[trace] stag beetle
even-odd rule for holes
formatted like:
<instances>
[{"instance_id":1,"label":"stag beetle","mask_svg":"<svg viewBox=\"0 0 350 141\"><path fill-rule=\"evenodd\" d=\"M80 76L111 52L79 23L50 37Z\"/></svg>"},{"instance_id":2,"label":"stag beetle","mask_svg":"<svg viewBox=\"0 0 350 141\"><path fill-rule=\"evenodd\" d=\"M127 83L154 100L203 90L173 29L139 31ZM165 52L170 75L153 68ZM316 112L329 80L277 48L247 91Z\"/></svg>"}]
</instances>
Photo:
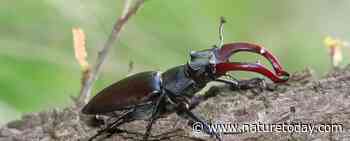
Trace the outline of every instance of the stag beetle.
<instances>
[{"instance_id":1,"label":"stag beetle","mask_svg":"<svg viewBox=\"0 0 350 141\"><path fill-rule=\"evenodd\" d=\"M220 141L222 140L219 134L210 130L207 122L190 111L207 98L205 95L194 95L199 91L205 87L210 81L217 81L228 84L237 89L244 88L252 88L251 84L256 84L256 82L263 82L263 79L255 78L244 81L222 79L221 77L226 75L230 71L247 71L262 74L271 80L276 83L281 83L286 82L289 78L289 74L283 70L281 65L278 61L276 57L271 54L268 50L258 45L245 42L239 42L223 44L223 25L225 22L222 17L219 28L219 42L214 48L190 52L190 60L186 64L174 67L164 72L151 71L138 73L125 78L104 89L89 101L87 105L82 109L82 113L94 115L105 115L117 111L125 111L123 115L116 117L114 121L101 130L94 136L89 139L92 140L103 133L107 133L112 134L119 130L118 127L123 124L137 120L149 120L143 139L147 140L150 134L153 125L156 120L169 114L174 113L194 123L199 122L204 126L203 131ZM234 54L241 51L252 52L263 56L271 63L274 73L259 63L252 63L230 62L229 58Z\"/></svg>"}]
</instances>

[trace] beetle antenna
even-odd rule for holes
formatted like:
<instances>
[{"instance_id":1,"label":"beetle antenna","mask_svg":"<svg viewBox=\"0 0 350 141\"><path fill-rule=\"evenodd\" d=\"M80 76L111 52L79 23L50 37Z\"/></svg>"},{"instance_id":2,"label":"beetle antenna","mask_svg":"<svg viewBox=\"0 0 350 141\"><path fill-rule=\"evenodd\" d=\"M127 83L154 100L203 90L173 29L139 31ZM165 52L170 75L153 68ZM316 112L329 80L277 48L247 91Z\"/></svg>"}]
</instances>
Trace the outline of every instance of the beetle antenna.
<instances>
[{"instance_id":1,"label":"beetle antenna","mask_svg":"<svg viewBox=\"0 0 350 141\"><path fill-rule=\"evenodd\" d=\"M216 46L219 48L221 48L223 46L224 42L223 35L223 31L224 23L226 23L226 21L224 17L222 15L220 18L219 33L219 38L218 42Z\"/></svg>"}]
</instances>

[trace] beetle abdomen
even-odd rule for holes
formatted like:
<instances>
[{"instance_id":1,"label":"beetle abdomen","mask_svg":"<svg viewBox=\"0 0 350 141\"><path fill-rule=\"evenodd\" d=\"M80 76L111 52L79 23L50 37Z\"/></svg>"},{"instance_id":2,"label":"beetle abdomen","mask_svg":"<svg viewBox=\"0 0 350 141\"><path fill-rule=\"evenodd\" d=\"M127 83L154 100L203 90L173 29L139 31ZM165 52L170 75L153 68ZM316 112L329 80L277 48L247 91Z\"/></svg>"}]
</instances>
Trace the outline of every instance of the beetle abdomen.
<instances>
[{"instance_id":1,"label":"beetle abdomen","mask_svg":"<svg viewBox=\"0 0 350 141\"><path fill-rule=\"evenodd\" d=\"M153 71L144 72L138 73L123 79L115 83L104 89L91 99L87 105L83 108L82 112L86 114L102 114L111 112L142 103L147 101L147 97L152 93L161 91L161 76L160 72Z\"/></svg>"}]
</instances>

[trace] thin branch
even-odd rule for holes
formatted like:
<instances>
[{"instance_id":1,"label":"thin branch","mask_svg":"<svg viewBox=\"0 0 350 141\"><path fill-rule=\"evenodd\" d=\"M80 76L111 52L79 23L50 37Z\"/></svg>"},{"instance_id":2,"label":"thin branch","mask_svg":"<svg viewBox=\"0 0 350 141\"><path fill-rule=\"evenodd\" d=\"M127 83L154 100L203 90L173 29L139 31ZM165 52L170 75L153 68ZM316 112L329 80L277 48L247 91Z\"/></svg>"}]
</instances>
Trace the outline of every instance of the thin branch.
<instances>
[{"instance_id":1,"label":"thin branch","mask_svg":"<svg viewBox=\"0 0 350 141\"><path fill-rule=\"evenodd\" d=\"M124 8L122 14L117 20L114 25L111 33L109 37L105 43L102 49L99 51L96 63L94 67L93 68L92 73L89 78L90 79L87 79L83 85L83 86L82 90L78 99L81 104L87 103L90 97L92 88L94 84L98 77L102 65L106 59L109 50L113 44L118 38L119 40L120 33L123 29L124 26L128 21L138 10L143 4L145 0L137 0L134 5L130 8L131 2L131 0L125 0L125 3Z\"/></svg>"},{"instance_id":2,"label":"thin branch","mask_svg":"<svg viewBox=\"0 0 350 141\"><path fill-rule=\"evenodd\" d=\"M122 16L128 15L127 14L130 9L131 3L132 5L132 0L123 0L125 1L124 6L124 8L121 15Z\"/></svg>"}]
</instances>

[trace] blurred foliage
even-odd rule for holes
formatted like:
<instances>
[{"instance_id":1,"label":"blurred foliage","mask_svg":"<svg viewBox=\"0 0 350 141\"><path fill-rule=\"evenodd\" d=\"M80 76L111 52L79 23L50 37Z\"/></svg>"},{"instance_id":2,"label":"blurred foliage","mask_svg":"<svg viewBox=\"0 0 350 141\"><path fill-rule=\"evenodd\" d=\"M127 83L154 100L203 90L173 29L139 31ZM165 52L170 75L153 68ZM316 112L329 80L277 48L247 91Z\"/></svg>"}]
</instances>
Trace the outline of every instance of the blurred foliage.
<instances>
[{"instance_id":1,"label":"blurred foliage","mask_svg":"<svg viewBox=\"0 0 350 141\"><path fill-rule=\"evenodd\" d=\"M145 5L126 27L120 40L111 51L95 88L95 92L107 85L124 77L128 72L128 65L130 61L134 62L134 72L149 70L165 70L173 66L186 63L189 51L209 48L216 43L218 36L218 23L220 15L226 17L228 22L225 26L225 42L246 41L258 43L269 49L277 56L288 71L293 72L308 67L313 68L317 74L322 75L331 67L327 49L323 44L323 38L328 35L339 37L343 39L350 39L350 20L347 15L350 11L350 1L346 0L296 0L290 1L266 0L262 2L251 0L160 0L148 0ZM0 121L5 121L17 117L22 113L37 111L51 107L64 106L70 103L70 96L76 96L79 90L80 74L79 66L74 58L71 28L78 26L86 30L89 61L93 64L96 57L96 53L107 37L116 18L120 14L123 3L121 0L106 0L102 1L90 0L73 0L69 1L53 0L35 0L20 1L2 0L0 7L0 89ZM256 61L256 56L247 54L240 54L232 59ZM345 48L343 65L349 62L349 55L350 50Z\"/></svg>"}]
</instances>

